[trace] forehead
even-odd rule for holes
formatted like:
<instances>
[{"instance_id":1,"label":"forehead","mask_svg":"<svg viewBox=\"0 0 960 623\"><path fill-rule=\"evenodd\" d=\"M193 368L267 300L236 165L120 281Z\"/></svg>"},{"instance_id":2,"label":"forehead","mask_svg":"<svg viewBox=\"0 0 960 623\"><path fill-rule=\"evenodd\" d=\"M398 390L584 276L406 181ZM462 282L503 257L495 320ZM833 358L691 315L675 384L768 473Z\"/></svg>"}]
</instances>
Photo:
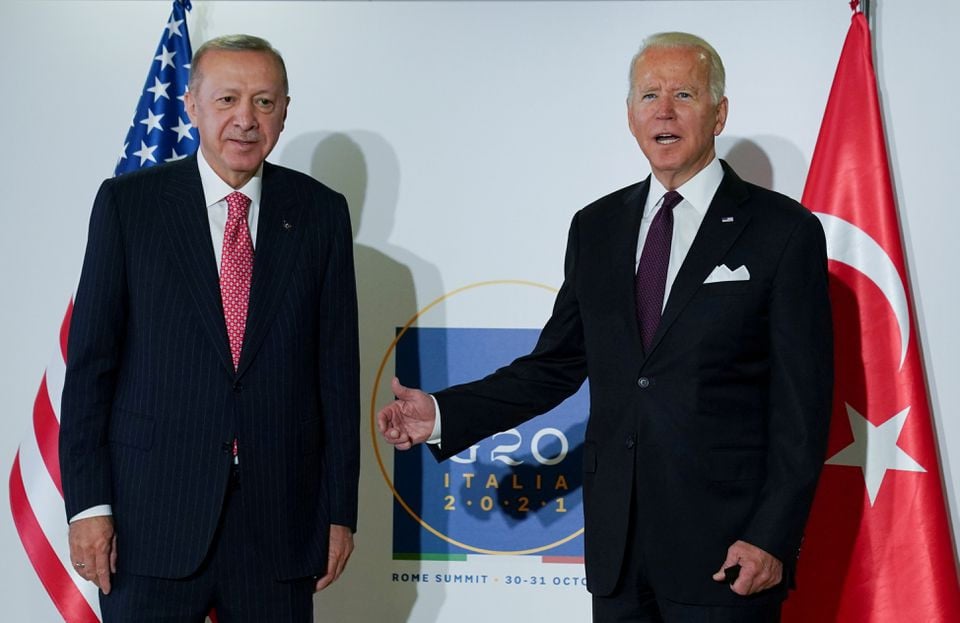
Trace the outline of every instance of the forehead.
<instances>
[{"instance_id":1,"label":"forehead","mask_svg":"<svg viewBox=\"0 0 960 623\"><path fill-rule=\"evenodd\" d=\"M230 87L239 88L282 89L282 76L278 61L268 52L252 50L223 50L213 49L203 55L197 70L201 79L200 84L225 88Z\"/></svg>"},{"instance_id":2,"label":"forehead","mask_svg":"<svg viewBox=\"0 0 960 623\"><path fill-rule=\"evenodd\" d=\"M661 83L689 85L707 87L709 82L709 61L705 53L697 47L655 47L647 50L636 60L633 70L632 78L634 85L656 85Z\"/></svg>"}]
</instances>

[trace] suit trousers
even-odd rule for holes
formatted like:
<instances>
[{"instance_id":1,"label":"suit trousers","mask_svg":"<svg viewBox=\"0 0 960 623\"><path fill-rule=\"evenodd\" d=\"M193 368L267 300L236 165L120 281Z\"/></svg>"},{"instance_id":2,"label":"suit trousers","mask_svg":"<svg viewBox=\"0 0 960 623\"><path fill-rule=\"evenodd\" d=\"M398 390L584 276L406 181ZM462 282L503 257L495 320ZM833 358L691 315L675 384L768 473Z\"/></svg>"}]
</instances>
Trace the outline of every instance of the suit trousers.
<instances>
[{"instance_id":1,"label":"suit trousers","mask_svg":"<svg viewBox=\"0 0 960 623\"><path fill-rule=\"evenodd\" d=\"M635 474L629 525L628 541L616 589L610 595L602 597L594 596L592 601L593 611L593 623L780 623L781 601L750 602L735 606L718 606L687 604L676 602L656 594L648 578L649 571L643 549L647 527L644 518L649 509L642 508L639 500L643 499L642 493L637 490L639 480ZM717 560L718 568L723 561Z\"/></svg>"},{"instance_id":2,"label":"suit trousers","mask_svg":"<svg viewBox=\"0 0 960 623\"><path fill-rule=\"evenodd\" d=\"M308 623L313 621L313 595L316 579L308 578L290 582L277 582L271 569L265 567L252 542L243 510L243 493L236 471L228 487L217 530L206 559L196 572L184 579L168 579L125 574L121 567L112 578L112 589L109 595L99 595L103 623L202 623L211 610L215 610L218 623ZM118 533L118 548L123 546L123 535Z\"/></svg>"}]
</instances>

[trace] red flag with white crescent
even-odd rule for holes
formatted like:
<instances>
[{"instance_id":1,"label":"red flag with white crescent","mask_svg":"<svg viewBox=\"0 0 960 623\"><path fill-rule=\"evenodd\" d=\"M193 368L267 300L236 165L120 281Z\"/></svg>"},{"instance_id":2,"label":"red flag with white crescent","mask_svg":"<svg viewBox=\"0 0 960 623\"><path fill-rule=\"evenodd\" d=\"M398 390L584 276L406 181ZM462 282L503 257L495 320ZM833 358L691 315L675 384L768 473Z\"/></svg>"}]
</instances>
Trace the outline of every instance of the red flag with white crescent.
<instances>
[{"instance_id":1,"label":"red flag with white crescent","mask_svg":"<svg viewBox=\"0 0 960 623\"><path fill-rule=\"evenodd\" d=\"M803 203L821 219L827 238L835 339L835 392L828 452L799 561L796 592L785 602L784 619L787 623L836 622L898 623L960 621L960 590L927 393L887 155L867 21L853 1L854 13L835 76L803 195Z\"/></svg>"}]
</instances>

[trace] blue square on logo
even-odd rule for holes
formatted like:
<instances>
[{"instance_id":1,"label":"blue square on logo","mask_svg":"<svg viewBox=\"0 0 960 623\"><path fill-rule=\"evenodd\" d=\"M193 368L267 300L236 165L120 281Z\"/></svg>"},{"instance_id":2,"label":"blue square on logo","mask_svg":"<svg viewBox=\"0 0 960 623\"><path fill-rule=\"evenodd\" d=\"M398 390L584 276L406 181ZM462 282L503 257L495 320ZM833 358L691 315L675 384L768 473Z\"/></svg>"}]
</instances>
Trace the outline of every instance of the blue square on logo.
<instances>
[{"instance_id":1,"label":"blue square on logo","mask_svg":"<svg viewBox=\"0 0 960 623\"><path fill-rule=\"evenodd\" d=\"M400 558L447 558L473 554L499 554L582 557L582 452L588 409L587 385L551 411L485 440L449 460L438 463L424 446L394 454L394 556ZM471 329L407 328L396 345L396 372L402 384L430 391L478 379L532 350L540 332L534 329Z\"/></svg>"}]
</instances>

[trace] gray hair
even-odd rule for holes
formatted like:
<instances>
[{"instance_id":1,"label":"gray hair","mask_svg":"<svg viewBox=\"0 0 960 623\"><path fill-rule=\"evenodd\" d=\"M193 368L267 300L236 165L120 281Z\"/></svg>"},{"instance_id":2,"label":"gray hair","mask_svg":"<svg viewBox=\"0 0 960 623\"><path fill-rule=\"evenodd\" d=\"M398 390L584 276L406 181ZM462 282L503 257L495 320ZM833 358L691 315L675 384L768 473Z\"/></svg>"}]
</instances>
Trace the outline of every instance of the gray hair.
<instances>
[{"instance_id":1,"label":"gray hair","mask_svg":"<svg viewBox=\"0 0 960 623\"><path fill-rule=\"evenodd\" d=\"M709 87L713 104L718 105L725 94L725 70L720 56L712 46L700 37L692 34L681 32L663 32L651 35L643 41L639 50L633 57L630 63L628 78L629 87L628 99L632 96L633 86L633 74L636 64L646 51L652 48L695 48L701 52L701 58L707 61L709 66Z\"/></svg>"},{"instance_id":2,"label":"gray hair","mask_svg":"<svg viewBox=\"0 0 960 623\"><path fill-rule=\"evenodd\" d=\"M206 53L212 50L227 51L248 51L265 52L274 58L279 68L285 95L289 93L289 86L285 64L281 55L267 40L252 35L240 34L222 36L211 39L202 44L193 55L189 80L189 90L194 91L202 79L201 62Z\"/></svg>"}]
</instances>

